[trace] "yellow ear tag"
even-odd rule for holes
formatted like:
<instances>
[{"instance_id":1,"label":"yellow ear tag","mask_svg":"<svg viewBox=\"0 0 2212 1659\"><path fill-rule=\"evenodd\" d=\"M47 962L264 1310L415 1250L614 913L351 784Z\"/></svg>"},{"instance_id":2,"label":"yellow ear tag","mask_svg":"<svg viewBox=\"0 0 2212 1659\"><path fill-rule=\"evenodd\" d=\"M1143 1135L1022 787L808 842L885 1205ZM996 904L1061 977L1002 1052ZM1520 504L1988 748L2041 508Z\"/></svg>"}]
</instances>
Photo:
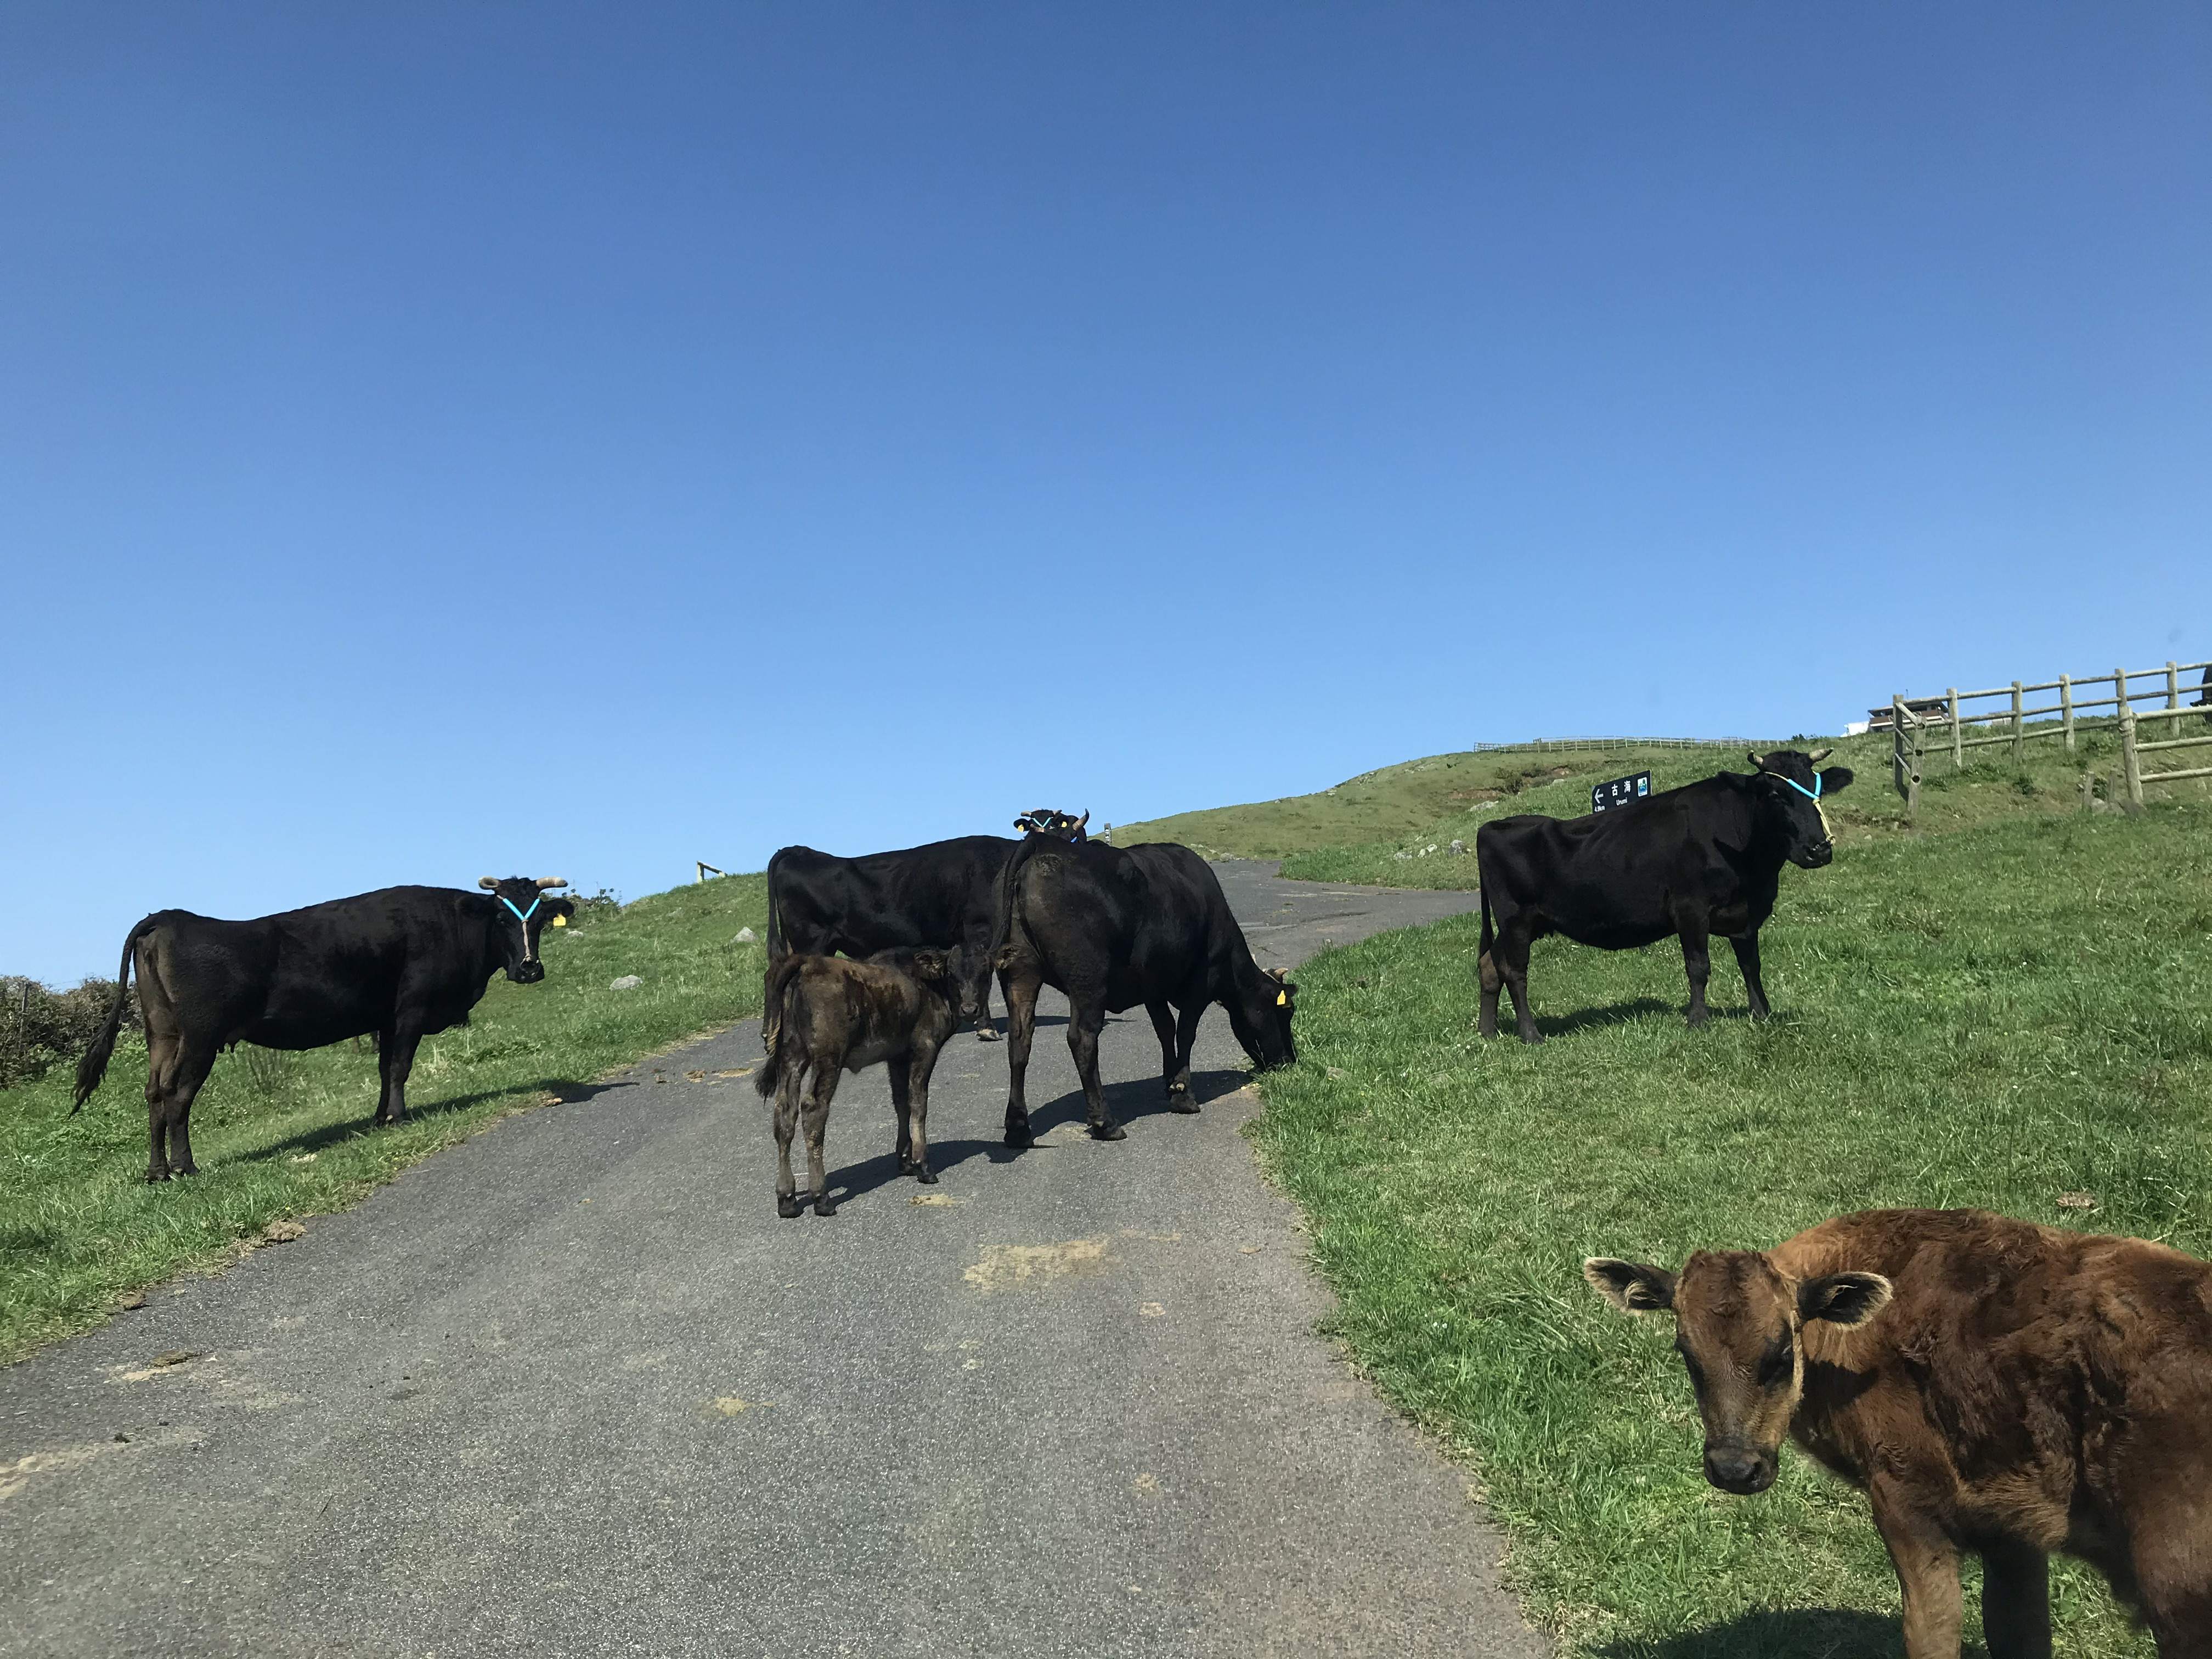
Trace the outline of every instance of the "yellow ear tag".
<instances>
[{"instance_id":1,"label":"yellow ear tag","mask_svg":"<svg viewBox=\"0 0 2212 1659\"><path fill-rule=\"evenodd\" d=\"M1287 991L1279 991L1277 1000L1277 1006L1287 1006L1288 1002Z\"/></svg>"},{"instance_id":2,"label":"yellow ear tag","mask_svg":"<svg viewBox=\"0 0 2212 1659\"><path fill-rule=\"evenodd\" d=\"M553 919L553 925L556 927L565 927L568 924L566 915L556 914Z\"/></svg>"}]
</instances>

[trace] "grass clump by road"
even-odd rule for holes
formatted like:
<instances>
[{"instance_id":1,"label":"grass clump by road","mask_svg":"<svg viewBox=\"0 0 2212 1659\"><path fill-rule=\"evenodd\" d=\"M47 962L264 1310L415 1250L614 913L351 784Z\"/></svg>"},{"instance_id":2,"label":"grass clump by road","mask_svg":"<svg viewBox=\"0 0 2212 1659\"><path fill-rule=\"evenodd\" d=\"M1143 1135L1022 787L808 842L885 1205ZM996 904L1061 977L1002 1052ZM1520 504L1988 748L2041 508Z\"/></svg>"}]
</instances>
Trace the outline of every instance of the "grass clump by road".
<instances>
[{"instance_id":1,"label":"grass clump by road","mask_svg":"<svg viewBox=\"0 0 2212 1659\"><path fill-rule=\"evenodd\" d=\"M366 1042L295 1054L241 1045L218 1060L191 1115L199 1175L146 1187L145 1047L134 1034L120 1044L101 1088L76 1118L68 1116L74 1066L56 1065L44 1078L0 1092L0 1362L97 1321L123 1296L183 1268L219 1267L276 1218L343 1209L408 1165L517 1109L583 1095L592 1079L692 1035L758 1012L765 946L734 942L738 928L765 932L765 877L754 874L678 889L621 907L585 905L570 927L544 931L546 980L519 987L495 975L469 1024L423 1041L409 1085L410 1123L384 1130L370 1127L378 1092L376 1054ZM611 981L633 974L642 984L615 992Z\"/></svg>"},{"instance_id":2,"label":"grass clump by road","mask_svg":"<svg viewBox=\"0 0 2212 1659\"><path fill-rule=\"evenodd\" d=\"M1474 1037L1476 916L1331 951L1300 970L1300 1064L1261 1080L1267 1109L1254 1129L1265 1158L1311 1218L1316 1257L1342 1297L1334 1324L1394 1401L1473 1462L1513 1540L1512 1578L1570 1653L1624 1659L1723 1659L1799 1652L1869 1659L1897 1651L1896 1584L1862 1498L1790 1450L1778 1486L1756 1499L1723 1496L1703 1481L1695 1406L1665 1318L1629 1320L1601 1305L1577 1271L1592 1254L1676 1264L1697 1246L1765 1248L1832 1214L1873 1206L1983 1206L2048 1224L2148 1237L2212 1256L2205 1102L2212 1094L2212 805L2191 786L2138 819L2079 811L2063 756L1954 777L1931 763L1919 833L1900 830L1885 768L1862 762L1836 864L1815 873L1785 868L1778 913L1761 937L1776 1019L1753 1026L1732 962L1715 963L1715 1024L1689 1032L1679 947L1607 954L1552 939L1537 945L1529 978L1545 1047ZM2053 1563L2061 1648L2094 1659L2150 1654L2088 1569Z\"/></svg>"}]
</instances>

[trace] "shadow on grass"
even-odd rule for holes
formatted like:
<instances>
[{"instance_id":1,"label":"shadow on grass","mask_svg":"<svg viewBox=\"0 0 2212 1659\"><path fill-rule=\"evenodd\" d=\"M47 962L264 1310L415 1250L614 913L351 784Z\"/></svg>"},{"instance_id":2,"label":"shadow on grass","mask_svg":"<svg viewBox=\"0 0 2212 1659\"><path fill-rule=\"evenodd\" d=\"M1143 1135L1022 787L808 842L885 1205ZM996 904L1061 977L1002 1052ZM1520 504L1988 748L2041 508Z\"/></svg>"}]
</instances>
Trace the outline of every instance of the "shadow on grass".
<instances>
[{"instance_id":1,"label":"shadow on grass","mask_svg":"<svg viewBox=\"0 0 2212 1659\"><path fill-rule=\"evenodd\" d=\"M1897 1659L1903 1652L1901 1626L1897 1618L1855 1610L1808 1609L1748 1613L1723 1624L1668 1638L1626 1640L1596 1650L1603 1659ZM1966 1650L1972 1656L1983 1652L1978 1644Z\"/></svg>"},{"instance_id":2,"label":"shadow on grass","mask_svg":"<svg viewBox=\"0 0 2212 1659\"><path fill-rule=\"evenodd\" d=\"M1537 1016L1536 1024L1540 1033L1547 1038L1626 1024L1654 1014L1669 1014L1679 1019L1686 1018L1686 999L1679 1003L1641 997L1582 1010L1563 1016ZM1747 1020L1750 1017L1747 1006L1725 1007L1709 1005L1708 1014L1713 1022ZM1512 1036L1510 1004L1500 1005L1500 1037L1509 1039Z\"/></svg>"}]
</instances>

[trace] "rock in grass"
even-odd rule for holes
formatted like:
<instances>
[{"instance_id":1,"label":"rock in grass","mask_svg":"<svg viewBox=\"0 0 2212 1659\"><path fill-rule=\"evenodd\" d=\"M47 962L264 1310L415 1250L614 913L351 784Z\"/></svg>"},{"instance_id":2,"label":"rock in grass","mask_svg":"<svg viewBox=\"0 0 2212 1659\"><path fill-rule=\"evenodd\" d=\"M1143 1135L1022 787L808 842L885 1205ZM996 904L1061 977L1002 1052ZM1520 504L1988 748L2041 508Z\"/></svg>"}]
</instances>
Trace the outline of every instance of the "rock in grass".
<instances>
[{"instance_id":1,"label":"rock in grass","mask_svg":"<svg viewBox=\"0 0 2212 1659\"><path fill-rule=\"evenodd\" d=\"M642 985L643 981L641 976L635 975L626 975L616 978L611 981L610 990L618 991L637 988Z\"/></svg>"},{"instance_id":2,"label":"rock in grass","mask_svg":"<svg viewBox=\"0 0 2212 1659\"><path fill-rule=\"evenodd\" d=\"M750 944L757 941L758 935L749 927L741 927L734 937L733 942L738 944Z\"/></svg>"},{"instance_id":3,"label":"rock in grass","mask_svg":"<svg viewBox=\"0 0 2212 1659\"><path fill-rule=\"evenodd\" d=\"M1467 850L1464 840L1455 838L1449 844L1449 851L1453 856L1464 855Z\"/></svg>"}]
</instances>

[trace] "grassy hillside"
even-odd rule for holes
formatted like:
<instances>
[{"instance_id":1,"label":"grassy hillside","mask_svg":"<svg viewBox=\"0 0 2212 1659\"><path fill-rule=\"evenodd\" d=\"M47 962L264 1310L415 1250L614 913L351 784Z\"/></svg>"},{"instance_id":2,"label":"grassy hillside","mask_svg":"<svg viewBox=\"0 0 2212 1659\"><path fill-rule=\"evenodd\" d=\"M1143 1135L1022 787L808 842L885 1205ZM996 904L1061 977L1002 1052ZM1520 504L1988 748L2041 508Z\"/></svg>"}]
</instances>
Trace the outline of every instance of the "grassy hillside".
<instances>
[{"instance_id":1,"label":"grassy hillside","mask_svg":"<svg viewBox=\"0 0 2212 1659\"><path fill-rule=\"evenodd\" d=\"M1487 805L1556 779L1575 776L1613 776L1662 763L1708 769L1733 750L1631 747L1611 750L1504 750L1435 756L1385 767L1315 793L1186 813L1145 823L1115 825L1112 839L1118 847L1157 841L1181 842L1211 857L1286 858L1322 850L1375 846L1395 851L1419 833L1479 812Z\"/></svg>"},{"instance_id":2,"label":"grassy hillside","mask_svg":"<svg viewBox=\"0 0 2212 1659\"><path fill-rule=\"evenodd\" d=\"M2051 1224L2148 1236L2212 1255L2205 1101L2212 1091L2212 799L2188 784L2137 819L2077 810L2081 766L2109 764L2103 740L1957 776L1931 762L1919 833L1905 833L1879 739L1846 746L1861 780L1838 804L1839 858L1820 872L1785 870L1778 913L1762 937L1776 1020L1754 1028L1726 952L1714 964L1715 1024L1688 1032L1679 948L1608 954L1545 940L1530 969L1545 1047L1474 1037L1474 917L1327 952L1300 971L1300 1065L1263 1080L1262 1155L1311 1218L1316 1258L1342 1297L1334 1325L1394 1401L1470 1460L1513 1538L1512 1577L1572 1653L1620 1659L1713 1659L1803 1651L1869 1659L1896 1651L1895 1583L1861 1498L1790 1452L1776 1488L1753 1500L1719 1495L1702 1480L1695 1408L1665 1320L1629 1321L1601 1305L1577 1270L1594 1253L1675 1263L1698 1245L1765 1247L1832 1213L1872 1206L1981 1206ZM2148 1656L2092 1573L2068 1567L2057 1575L2061 1649L2077 1656ZM1381 842L1293 859L1300 872L1375 878ZM1580 781L1523 789L1511 810L1570 811Z\"/></svg>"},{"instance_id":3,"label":"grassy hillside","mask_svg":"<svg viewBox=\"0 0 2212 1659\"><path fill-rule=\"evenodd\" d=\"M609 915L588 906L571 927L545 931L546 980L525 988L495 977L470 1024L424 1041L410 1085L410 1123L390 1130L369 1128L377 1095L376 1054L364 1043L293 1054L243 1046L220 1060L192 1111L193 1145L202 1174L149 1188L143 1183L147 1147L143 1041L126 1038L94 1099L74 1119L68 1116L71 1067L58 1066L42 1080L0 1091L0 1361L100 1319L122 1297L181 1268L217 1266L276 1218L343 1208L405 1166L517 1109L582 1094L592 1079L690 1035L758 1012L763 947L733 943L740 927L765 930L765 877L732 877L644 898ZM613 992L611 981L633 974L644 983Z\"/></svg>"}]
</instances>

